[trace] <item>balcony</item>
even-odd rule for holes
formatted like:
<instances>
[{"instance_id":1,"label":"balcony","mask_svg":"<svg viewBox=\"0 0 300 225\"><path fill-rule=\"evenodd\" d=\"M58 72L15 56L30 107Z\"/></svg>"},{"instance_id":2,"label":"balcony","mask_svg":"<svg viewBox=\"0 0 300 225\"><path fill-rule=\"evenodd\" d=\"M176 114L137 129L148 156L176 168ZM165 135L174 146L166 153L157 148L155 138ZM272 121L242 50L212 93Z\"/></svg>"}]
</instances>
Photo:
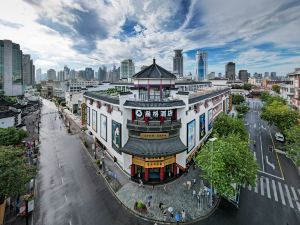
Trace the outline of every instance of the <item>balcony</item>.
<instances>
[{"instance_id":1,"label":"balcony","mask_svg":"<svg viewBox=\"0 0 300 225\"><path fill-rule=\"evenodd\" d=\"M162 123L159 121L150 121L147 123L143 121L139 121L135 120L136 121L127 120L127 127L130 131L131 130L142 132L167 132L173 130L177 130L181 128L181 120L172 121L170 120L166 120Z\"/></svg>"}]
</instances>

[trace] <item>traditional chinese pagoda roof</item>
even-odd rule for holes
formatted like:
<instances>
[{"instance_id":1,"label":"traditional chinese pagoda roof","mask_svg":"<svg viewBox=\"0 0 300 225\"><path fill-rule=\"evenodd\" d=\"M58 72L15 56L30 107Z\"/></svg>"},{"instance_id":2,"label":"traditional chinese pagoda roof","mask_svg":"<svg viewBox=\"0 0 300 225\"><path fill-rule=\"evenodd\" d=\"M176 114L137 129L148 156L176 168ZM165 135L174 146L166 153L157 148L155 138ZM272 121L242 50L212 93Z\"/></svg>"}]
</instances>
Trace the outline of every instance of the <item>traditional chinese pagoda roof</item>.
<instances>
[{"instance_id":1,"label":"traditional chinese pagoda roof","mask_svg":"<svg viewBox=\"0 0 300 225\"><path fill-rule=\"evenodd\" d=\"M143 70L133 75L132 78L137 79L176 79L176 76L170 72L160 66L156 64L155 59L153 59L153 64L147 67Z\"/></svg>"},{"instance_id":2,"label":"traditional chinese pagoda roof","mask_svg":"<svg viewBox=\"0 0 300 225\"><path fill-rule=\"evenodd\" d=\"M121 151L129 154L144 157L150 157L167 156L176 154L185 151L187 148L181 141L179 137L174 137L166 139L144 139L129 137L128 141L122 149Z\"/></svg>"}]
</instances>

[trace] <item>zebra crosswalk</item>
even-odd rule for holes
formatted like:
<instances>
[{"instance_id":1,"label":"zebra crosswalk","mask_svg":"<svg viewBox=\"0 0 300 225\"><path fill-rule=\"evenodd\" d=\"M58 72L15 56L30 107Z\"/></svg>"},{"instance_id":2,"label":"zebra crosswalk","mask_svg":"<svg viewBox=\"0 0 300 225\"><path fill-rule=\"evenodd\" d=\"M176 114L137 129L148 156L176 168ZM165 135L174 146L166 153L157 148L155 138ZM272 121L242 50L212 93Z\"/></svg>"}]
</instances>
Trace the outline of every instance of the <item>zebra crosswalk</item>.
<instances>
[{"instance_id":1,"label":"zebra crosswalk","mask_svg":"<svg viewBox=\"0 0 300 225\"><path fill-rule=\"evenodd\" d=\"M292 186L290 186L282 182L283 181L274 180L268 177L263 176L257 177L256 186L254 187L242 185L245 190L256 192L255 193L280 203L285 206L289 207L296 210L300 213L300 189L298 189Z\"/></svg>"}]
</instances>

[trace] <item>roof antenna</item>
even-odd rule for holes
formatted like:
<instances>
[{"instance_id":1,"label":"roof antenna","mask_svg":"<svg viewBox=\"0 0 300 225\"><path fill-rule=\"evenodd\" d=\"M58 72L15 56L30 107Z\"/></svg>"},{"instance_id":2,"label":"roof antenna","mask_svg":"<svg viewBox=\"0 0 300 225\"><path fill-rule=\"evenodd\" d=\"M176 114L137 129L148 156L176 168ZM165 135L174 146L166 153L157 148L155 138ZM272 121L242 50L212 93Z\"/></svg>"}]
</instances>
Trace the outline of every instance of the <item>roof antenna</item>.
<instances>
[{"instance_id":1,"label":"roof antenna","mask_svg":"<svg viewBox=\"0 0 300 225\"><path fill-rule=\"evenodd\" d=\"M156 64L156 60L157 59L153 58L153 64Z\"/></svg>"}]
</instances>

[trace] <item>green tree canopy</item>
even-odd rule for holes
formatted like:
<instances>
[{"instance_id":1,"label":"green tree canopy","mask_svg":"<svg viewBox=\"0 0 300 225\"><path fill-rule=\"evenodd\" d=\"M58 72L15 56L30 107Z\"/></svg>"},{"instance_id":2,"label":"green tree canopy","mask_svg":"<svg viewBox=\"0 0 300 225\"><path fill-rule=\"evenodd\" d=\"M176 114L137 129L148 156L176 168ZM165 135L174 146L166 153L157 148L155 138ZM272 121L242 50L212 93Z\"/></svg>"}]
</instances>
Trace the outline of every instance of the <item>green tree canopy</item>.
<instances>
[{"instance_id":1,"label":"green tree canopy","mask_svg":"<svg viewBox=\"0 0 300 225\"><path fill-rule=\"evenodd\" d=\"M296 124L296 123L299 118L299 114L295 111L291 109L285 104L281 101L273 100L270 104L268 99L268 103L263 107L261 115L261 118L267 121L268 121L268 123L276 125L281 131L285 131L286 129L291 127Z\"/></svg>"},{"instance_id":2,"label":"green tree canopy","mask_svg":"<svg viewBox=\"0 0 300 225\"><path fill-rule=\"evenodd\" d=\"M300 166L300 126L298 125L296 125L288 129L286 129L285 134L286 142L285 146L288 152L289 157L295 162L297 166Z\"/></svg>"},{"instance_id":3,"label":"green tree canopy","mask_svg":"<svg viewBox=\"0 0 300 225\"><path fill-rule=\"evenodd\" d=\"M244 83L244 87L243 85L244 90L246 90L250 91L252 89L252 85L248 83Z\"/></svg>"},{"instance_id":4,"label":"green tree canopy","mask_svg":"<svg viewBox=\"0 0 300 225\"><path fill-rule=\"evenodd\" d=\"M245 100L245 98L241 95L237 94L233 94L232 97L232 104L237 105L244 102Z\"/></svg>"},{"instance_id":5,"label":"green tree canopy","mask_svg":"<svg viewBox=\"0 0 300 225\"><path fill-rule=\"evenodd\" d=\"M276 84L272 85L272 90L277 93L279 94L280 92L280 86Z\"/></svg>"},{"instance_id":6,"label":"green tree canopy","mask_svg":"<svg viewBox=\"0 0 300 225\"><path fill-rule=\"evenodd\" d=\"M238 134L242 140L247 141L248 139L248 133L244 125L243 120L236 119L231 117L224 113L222 113L215 119L214 124L214 128L213 132L217 135L215 136L226 137L233 133L236 134Z\"/></svg>"},{"instance_id":7,"label":"green tree canopy","mask_svg":"<svg viewBox=\"0 0 300 225\"><path fill-rule=\"evenodd\" d=\"M23 154L23 149L13 146L0 146L0 203L2 203L6 197L11 196L15 196L21 194L25 191L26 185L34 176L36 172L36 168L26 163L26 159Z\"/></svg>"},{"instance_id":8,"label":"green tree canopy","mask_svg":"<svg viewBox=\"0 0 300 225\"><path fill-rule=\"evenodd\" d=\"M28 136L28 133L25 131L21 129L17 129L13 127L9 128L0 128L0 144L6 146L11 145L15 145L20 144L23 139Z\"/></svg>"},{"instance_id":9,"label":"green tree canopy","mask_svg":"<svg viewBox=\"0 0 300 225\"><path fill-rule=\"evenodd\" d=\"M210 182L219 194L227 198L232 198L235 194L235 190L232 185L233 184L239 185L244 184L248 185L255 186L256 175L258 168L258 166L252 154L249 150L248 143L241 140L238 134L231 134L226 137L219 138L213 143L208 141L196 157L196 164L204 171L203 177Z\"/></svg>"},{"instance_id":10,"label":"green tree canopy","mask_svg":"<svg viewBox=\"0 0 300 225\"><path fill-rule=\"evenodd\" d=\"M248 112L249 108L246 104L240 104L235 106L236 111L240 114L244 114Z\"/></svg>"}]
</instances>

